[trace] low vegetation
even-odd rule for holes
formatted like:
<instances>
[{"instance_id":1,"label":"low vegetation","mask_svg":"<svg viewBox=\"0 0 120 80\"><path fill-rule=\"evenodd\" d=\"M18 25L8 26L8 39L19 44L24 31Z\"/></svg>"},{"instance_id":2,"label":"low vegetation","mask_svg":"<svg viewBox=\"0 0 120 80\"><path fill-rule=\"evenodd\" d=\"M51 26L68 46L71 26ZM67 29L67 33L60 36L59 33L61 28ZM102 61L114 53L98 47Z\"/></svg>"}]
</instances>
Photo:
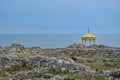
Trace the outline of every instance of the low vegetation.
<instances>
[{"instance_id":1,"label":"low vegetation","mask_svg":"<svg viewBox=\"0 0 120 80\"><path fill-rule=\"evenodd\" d=\"M116 78L120 78L120 71L117 71L113 73L110 75Z\"/></svg>"},{"instance_id":2,"label":"low vegetation","mask_svg":"<svg viewBox=\"0 0 120 80\"><path fill-rule=\"evenodd\" d=\"M82 64L86 65L95 70L108 70L112 68L110 67L106 67L103 62L96 62L92 63L84 63Z\"/></svg>"}]
</instances>

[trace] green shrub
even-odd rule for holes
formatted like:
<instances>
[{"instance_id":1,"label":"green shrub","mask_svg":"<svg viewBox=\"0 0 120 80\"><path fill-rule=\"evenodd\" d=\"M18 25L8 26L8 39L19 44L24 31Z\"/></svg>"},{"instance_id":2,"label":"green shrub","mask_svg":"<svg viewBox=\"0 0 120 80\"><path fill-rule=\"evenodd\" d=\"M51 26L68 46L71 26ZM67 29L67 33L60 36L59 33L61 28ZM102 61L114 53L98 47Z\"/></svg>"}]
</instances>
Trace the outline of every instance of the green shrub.
<instances>
[{"instance_id":1,"label":"green shrub","mask_svg":"<svg viewBox=\"0 0 120 80\"><path fill-rule=\"evenodd\" d=\"M70 58L75 61L76 61L76 58L72 56Z\"/></svg>"},{"instance_id":2,"label":"green shrub","mask_svg":"<svg viewBox=\"0 0 120 80\"><path fill-rule=\"evenodd\" d=\"M117 72L114 72L110 75L116 78L120 78L120 71L115 71Z\"/></svg>"},{"instance_id":3,"label":"green shrub","mask_svg":"<svg viewBox=\"0 0 120 80\"><path fill-rule=\"evenodd\" d=\"M66 78L63 80L77 80L74 78Z\"/></svg>"},{"instance_id":4,"label":"green shrub","mask_svg":"<svg viewBox=\"0 0 120 80\"><path fill-rule=\"evenodd\" d=\"M97 69L96 67L95 71L99 71L98 67Z\"/></svg>"}]
</instances>

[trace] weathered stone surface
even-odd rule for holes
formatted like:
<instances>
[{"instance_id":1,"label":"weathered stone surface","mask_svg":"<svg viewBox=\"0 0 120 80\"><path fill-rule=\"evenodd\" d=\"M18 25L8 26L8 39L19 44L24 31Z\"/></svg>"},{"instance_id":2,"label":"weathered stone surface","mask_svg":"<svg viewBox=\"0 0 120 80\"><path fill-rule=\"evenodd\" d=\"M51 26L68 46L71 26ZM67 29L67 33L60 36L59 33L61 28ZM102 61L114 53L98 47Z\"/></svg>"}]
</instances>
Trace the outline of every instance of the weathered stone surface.
<instances>
[{"instance_id":1,"label":"weathered stone surface","mask_svg":"<svg viewBox=\"0 0 120 80\"><path fill-rule=\"evenodd\" d=\"M12 45L12 47L0 47L0 71L4 71L8 73L8 75L13 77L13 80L45 80L45 78L47 78L51 80L63 80L67 77L65 76L60 76L59 74L64 73L77 74L75 75L82 76L92 77L97 76L111 78L112 78L111 74L119 69L113 70L94 70L89 67L82 64L80 63L86 63L103 62L105 67L115 67L120 61L120 48L106 47L108 46L98 45L90 46L86 48L85 49L82 45L76 44L72 44L74 45L71 45L66 48L62 48L46 49L42 49L37 47L29 48L25 48L24 46L18 45ZM36 54L42 51L42 53L43 55L40 54L40 56L34 56L25 57L27 56L22 57L14 56L13 52L14 53L19 55L19 51L15 51L14 52L14 47L18 46L17 47L21 50L20 52L24 52L23 51L27 52L31 52L30 54L36 53L34 54ZM84 58L79 57L80 55L85 56L94 56L94 58ZM72 55L76 57L68 57ZM13 50L11 50L12 48Z\"/></svg>"},{"instance_id":2,"label":"weathered stone surface","mask_svg":"<svg viewBox=\"0 0 120 80\"><path fill-rule=\"evenodd\" d=\"M81 44L77 44L75 43L73 44L68 46L67 48L76 48L76 49L80 48L84 48L85 46Z\"/></svg>"},{"instance_id":3,"label":"weathered stone surface","mask_svg":"<svg viewBox=\"0 0 120 80\"><path fill-rule=\"evenodd\" d=\"M46 79L49 79L53 77L53 75L51 74L43 74L42 77Z\"/></svg>"},{"instance_id":4,"label":"weathered stone surface","mask_svg":"<svg viewBox=\"0 0 120 80\"><path fill-rule=\"evenodd\" d=\"M109 67L107 66L113 67L117 65L117 63L115 62L105 62L105 66L106 66Z\"/></svg>"}]
</instances>

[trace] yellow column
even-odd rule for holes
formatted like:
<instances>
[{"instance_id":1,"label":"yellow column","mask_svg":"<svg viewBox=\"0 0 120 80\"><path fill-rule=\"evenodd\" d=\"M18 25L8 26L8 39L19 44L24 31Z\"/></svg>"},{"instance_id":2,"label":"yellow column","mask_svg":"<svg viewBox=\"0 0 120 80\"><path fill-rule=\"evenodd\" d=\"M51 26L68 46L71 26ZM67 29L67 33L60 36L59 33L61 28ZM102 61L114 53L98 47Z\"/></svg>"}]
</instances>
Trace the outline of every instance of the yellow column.
<instances>
[{"instance_id":1,"label":"yellow column","mask_svg":"<svg viewBox=\"0 0 120 80\"><path fill-rule=\"evenodd\" d=\"M82 43L84 46L86 42L84 38L82 38Z\"/></svg>"},{"instance_id":2,"label":"yellow column","mask_svg":"<svg viewBox=\"0 0 120 80\"><path fill-rule=\"evenodd\" d=\"M94 46L96 44L96 40L94 39L93 38Z\"/></svg>"},{"instance_id":3,"label":"yellow column","mask_svg":"<svg viewBox=\"0 0 120 80\"><path fill-rule=\"evenodd\" d=\"M86 38L85 40L85 44L84 44L86 47Z\"/></svg>"},{"instance_id":4,"label":"yellow column","mask_svg":"<svg viewBox=\"0 0 120 80\"><path fill-rule=\"evenodd\" d=\"M91 45L91 39L89 39L89 45Z\"/></svg>"}]
</instances>

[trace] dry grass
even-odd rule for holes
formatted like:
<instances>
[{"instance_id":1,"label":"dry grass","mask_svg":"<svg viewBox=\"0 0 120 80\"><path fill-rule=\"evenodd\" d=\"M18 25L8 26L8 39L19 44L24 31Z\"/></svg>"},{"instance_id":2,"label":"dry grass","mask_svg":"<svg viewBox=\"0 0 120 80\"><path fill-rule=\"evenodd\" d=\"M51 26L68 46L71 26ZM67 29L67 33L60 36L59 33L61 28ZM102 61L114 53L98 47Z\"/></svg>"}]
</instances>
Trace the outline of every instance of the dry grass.
<instances>
[{"instance_id":1,"label":"dry grass","mask_svg":"<svg viewBox=\"0 0 120 80\"><path fill-rule=\"evenodd\" d=\"M37 56L41 56L43 54L38 54L34 53L36 54L24 53L17 53L16 55L19 57L24 57Z\"/></svg>"},{"instance_id":2,"label":"dry grass","mask_svg":"<svg viewBox=\"0 0 120 80\"><path fill-rule=\"evenodd\" d=\"M109 70L115 68L119 68L120 66L120 65L117 65L113 67L109 66L105 66L105 63L101 62L96 62L92 63L81 63L88 66L95 70Z\"/></svg>"},{"instance_id":3,"label":"dry grass","mask_svg":"<svg viewBox=\"0 0 120 80\"><path fill-rule=\"evenodd\" d=\"M30 53L17 53L16 55L19 57L29 57L30 55Z\"/></svg>"},{"instance_id":4,"label":"dry grass","mask_svg":"<svg viewBox=\"0 0 120 80\"><path fill-rule=\"evenodd\" d=\"M96 62L94 63L83 63L83 64L88 66L92 68L93 69L99 69L106 70L110 68L104 66L104 63L100 62Z\"/></svg>"},{"instance_id":5,"label":"dry grass","mask_svg":"<svg viewBox=\"0 0 120 80\"><path fill-rule=\"evenodd\" d=\"M4 71L0 71L0 77L6 77L7 75L8 74Z\"/></svg>"},{"instance_id":6,"label":"dry grass","mask_svg":"<svg viewBox=\"0 0 120 80\"><path fill-rule=\"evenodd\" d=\"M109 80L106 78L102 78L98 76L89 77L85 76L81 76L73 74L66 74L67 76L65 80Z\"/></svg>"},{"instance_id":7,"label":"dry grass","mask_svg":"<svg viewBox=\"0 0 120 80\"><path fill-rule=\"evenodd\" d=\"M80 55L77 57L84 58L97 58L93 55Z\"/></svg>"},{"instance_id":8,"label":"dry grass","mask_svg":"<svg viewBox=\"0 0 120 80\"><path fill-rule=\"evenodd\" d=\"M1 78L0 79L1 80L11 80L9 78L3 77Z\"/></svg>"},{"instance_id":9,"label":"dry grass","mask_svg":"<svg viewBox=\"0 0 120 80\"><path fill-rule=\"evenodd\" d=\"M58 56L60 57L72 57L85 58L89 58L92 59L97 57L93 55L86 55L74 54L67 54L63 53Z\"/></svg>"}]
</instances>

